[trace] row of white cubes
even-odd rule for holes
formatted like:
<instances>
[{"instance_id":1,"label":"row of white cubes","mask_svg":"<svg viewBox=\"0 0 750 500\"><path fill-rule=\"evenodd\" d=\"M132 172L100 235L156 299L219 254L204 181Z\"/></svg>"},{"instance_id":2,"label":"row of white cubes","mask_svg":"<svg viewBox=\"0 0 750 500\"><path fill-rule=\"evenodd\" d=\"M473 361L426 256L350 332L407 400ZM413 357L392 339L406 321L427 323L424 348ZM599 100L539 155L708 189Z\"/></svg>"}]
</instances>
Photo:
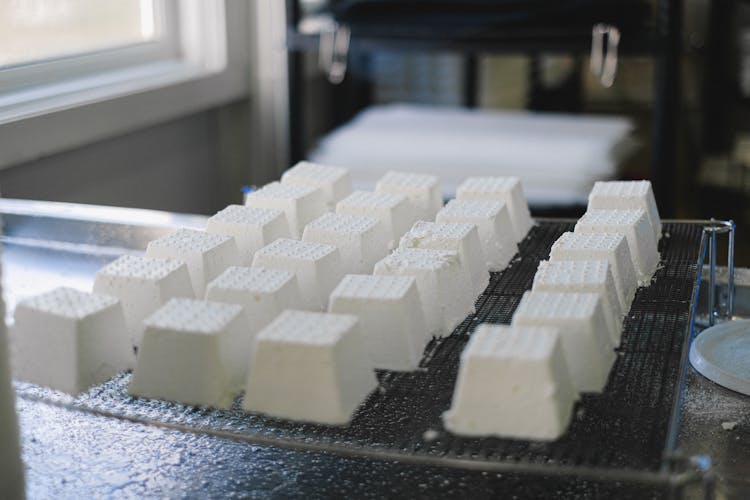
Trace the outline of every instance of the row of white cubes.
<instances>
[{"instance_id":1,"label":"row of white cubes","mask_svg":"<svg viewBox=\"0 0 750 500\"><path fill-rule=\"evenodd\" d=\"M339 265L319 269L316 255L336 253L354 238L349 224L337 235L330 218L341 214L326 214L304 228L326 231L326 222L338 247L331 252L320 252L321 244L304 247L305 242L279 238L252 257L261 264L290 270L228 268L207 287L206 298L243 303L247 322L239 318L240 308L192 300L175 300L151 316L145 325L166 335L153 347L143 347L131 390L138 394L166 397L152 392L155 374L142 365L173 374L180 363L193 367L178 356L166 356L170 348L181 349L164 339L177 336L186 341L189 337L174 333L197 328L203 334L215 329L231 331L216 353L221 363L205 366L199 378L213 381L206 393L196 398L196 386L180 376L166 382L171 399L223 407L241 386L254 342L246 332L267 323L278 311L292 307L321 309L319 304L298 298L319 295L319 278L337 272ZM15 342L16 376L75 394L109 377L121 369L135 364L116 320L118 305L111 297L91 296L65 288L21 303L17 309ZM182 230L151 243L146 254L160 255L163 250L171 259L124 257L99 271L94 291L121 297L133 341L138 345L144 329L143 319L169 297L195 297L198 287L233 261L230 243L242 241L249 246L284 234L284 221L289 226L290 215L303 213L292 199L285 199L285 210L257 209L250 215L247 207L231 207L214 216L215 229L233 233L231 238L223 235ZM453 201L440 212L450 220L476 220L482 243L480 250L463 236L475 234L462 228L462 235L442 235L467 256L485 255L490 268L503 268L516 249L507 207L497 201ZM440 281L424 272L419 278L353 276L341 283L343 295L348 287L355 295L368 287L413 290L421 281L426 295L454 280L444 275ZM419 308L414 306L416 293L403 292L400 298L400 331L449 333L452 327L429 329L417 325ZM44 332L55 319L63 318L65 335L58 335L54 342L67 345L70 356L57 357L41 346L47 339L28 332ZM436 181L419 176L391 173L378 184L408 184L401 189L414 191L415 185L430 184L426 192L435 192ZM377 349L394 351L392 346L375 336L380 332L370 327L370 353L387 360L378 367L403 368L403 360L388 367L388 355L378 356ZM423 223L415 227L408 246L429 246L427 234L433 235L440 225ZM409 259L403 262L404 253L430 253L434 250L411 250L391 255L381 274L399 274L399 267L410 267ZM181 348L194 354L216 342L209 335L198 335ZM468 180L463 198L481 197L489 184L486 180ZM299 261L311 260L307 266L272 260L286 246ZM504 187L511 186L511 194L517 198L521 186L513 179L503 181L488 192L494 197ZM428 299L431 319L442 302L453 303L449 295ZM384 322L376 306L358 310L360 319L370 313L371 322ZM414 368L422 353L417 342L406 364ZM374 227L385 218L394 222L393 212L382 210ZM306 164L289 171L313 169L319 173L323 167ZM268 189L280 189L276 182L259 191L269 200ZM297 293L297 285L307 277L306 293ZM329 421L326 416L301 416L304 420ZM109 346L88 353L91 343ZM531 227L524 199L525 218L525 228ZM359 217L359 227L367 226L367 217ZM315 320L302 321L300 313L293 313L301 325ZM424 197L435 208L434 195ZM356 285L357 279L376 281ZM369 243L359 241L359 248L367 248ZM352 412L338 413L338 420ZM345 304L347 299L343 296L336 303ZM481 285L468 293L479 293ZM224 378L217 373L226 368ZM365 195L354 193L360 201ZM79 368L69 366L71 359ZM442 226L463 226L447 223ZM318 321L329 322L323 316Z\"/></svg>"},{"instance_id":2,"label":"row of white cubes","mask_svg":"<svg viewBox=\"0 0 750 500\"><path fill-rule=\"evenodd\" d=\"M574 232L563 234L552 246L549 261L540 262L531 290L525 293L514 315L511 326L479 325L462 355L461 365L451 409L444 416L446 427L456 433L470 435L488 435L532 439L557 439L569 425L573 405L582 392L602 392L616 357L614 349L619 346L623 319L629 310L638 286L647 286L658 264L657 242L661 234L661 225L650 183L646 181L596 182L590 194L587 213L576 223Z\"/></svg>"}]
</instances>

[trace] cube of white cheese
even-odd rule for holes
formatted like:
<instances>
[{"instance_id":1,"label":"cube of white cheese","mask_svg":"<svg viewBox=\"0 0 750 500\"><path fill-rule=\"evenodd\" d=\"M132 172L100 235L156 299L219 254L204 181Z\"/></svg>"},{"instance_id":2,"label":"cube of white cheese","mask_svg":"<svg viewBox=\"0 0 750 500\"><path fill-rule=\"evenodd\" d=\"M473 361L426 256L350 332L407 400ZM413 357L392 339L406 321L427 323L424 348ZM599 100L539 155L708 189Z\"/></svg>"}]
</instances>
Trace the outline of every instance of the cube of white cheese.
<instances>
[{"instance_id":1,"label":"cube of white cheese","mask_svg":"<svg viewBox=\"0 0 750 500\"><path fill-rule=\"evenodd\" d=\"M308 185L272 182L246 196L245 205L251 207L282 210L286 215L292 238L300 238L305 225L319 216L328 211L324 193L321 188Z\"/></svg>"},{"instance_id":2,"label":"cube of white cheese","mask_svg":"<svg viewBox=\"0 0 750 500\"><path fill-rule=\"evenodd\" d=\"M336 246L312 242L287 239L279 239L257 251L253 260L252 267L287 270L292 272L296 275L302 294L305 307L314 310L325 310L329 296L344 274L341 268L339 252Z\"/></svg>"},{"instance_id":3,"label":"cube of white cheese","mask_svg":"<svg viewBox=\"0 0 750 500\"><path fill-rule=\"evenodd\" d=\"M12 385L9 352L7 342L8 336L4 320L0 325L0 444L0 471L0 491L9 500L22 500L25 496L24 466L21 460L21 452L19 442L18 424L15 405L16 395ZM5 306L0 292L0 318L5 318Z\"/></svg>"},{"instance_id":4,"label":"cube of white cheese","mask_svg":"<svg viewBox=\"0 0 750 500\"><path fill-rule=\"evenodd\" d=\"M388 193L378 193L362 191L356 191L336 204L336 213L374 217L381 221L388 237L387 245L389 249L395 248L399 238L407 231L416 220L417 216L414 208L405 195Z\"/></svg>"},{"instance_id":5,"label":"cube of white cheese","mask_svg":"<svg viewBox=\"0 0 750 500\"><path fill-rule=\"evenodd\" d=\"M242 306L246 314L249 327L253 332L257 332L268 324L285 309L304 307L300 288L296 277L293 272L285 270L243 267L231 267L207 285L206 300L217 302L233 303Z\"/></svg>"},{"instance_id":6,"label":"cube of white cheese","mask_svg":"<svg viewBox=\"0 0 750 500\"><path fill-rule=\"evenodd\" d=\"M454 251L458 252L462 264L470 275L474 286L474 295L477 296L484 292L489 282L489 271L479 237L477 226L471 223L449 222L429 222L419 221L400 239L400 246L406 248L423 248Z\"/></svg>"},{"instance_id":7,"label":"cube of white cheese","mask_svg":"<svg viewBox=\"0 0 750 500\"><path fill-rule=\"evenodd\" d=\"M238 305L187 299L173 299L145 320L146 329L136 368L128 390L131 395L179 402L188 404L227 408L231 405L233 398L241 392L247 371L252 359L255 334L248 326L242 307Z\"/></svg>"},{"instance_id":8,"label":"cube of white cheese","mask_svg":"<svg viewBox=\"0 0 750 500\"><path fill-rule=\"evenodd\" d=\"M580 233L566 232L560 236L552 246L550 254L550 261L577 260L607 260L610 267L618 297L621 311L626 315L629 310L637 288L637 277L625 235L618 233Z\"/></svg>"},{"instance_id":9,"label":"cube of white cheese","mask_svg":"<svg viewBox=\"0 0 750 500\"><path fill-rule=\"evenodd\" d=\"M305 227L302 240L333 245L337 247L340 253L342 270L347 273L371 273L376 262L388 254L388 237L381 221L377 218L336 213L327 213L311 222Z\"/></svg>"},{"instance_id":10,"label":"cube of white cheese","mask_svg":"<svg viewBox=\"0 0 750 500\"><path fill-rule=\"evenodd\" d=\"M438 178L432 175L403 172L389 171L376 183L375 192L382 193L393 193L406 195L411 203L418 210L420 220L432 221L443 205L443 197Z\"/></svg>"},{"instance_id":11,"label":"cube of white cheese","mask_svg":"<svg viewBox=\"0 0 750 500\"><path fill-rule=\"evenodd\" d=\"M23 300L16 307L14 316L15 322L10 333L11 358L14 374L16 378L75 395L97 384L104 382L119 372L134 366L134 354L121 305L116 297L89 293L65 287L60 287L49 292Z\"/></svg>"},{"instance_id":12,"label":"cube of white cheese","mask_svg":"<svg viewBox=\"0 0 750 500\"><path fill-rule=\"evenodd\" d=\"M437 213L436 222L461 222L477 224L477 226L484 254L490 271L500 271L505 268L517 252L518 248L509 213L505 203L494 201L473 201L451 200Z\"/></svg>"},{"instance_id":13,"label":"cube of white cheese","mask_svg":"<svg viewBox=\"0 0 750 500\"><path fill-rule=\"evenodd\" d=\"M575 232L590 233L620 233L624 235L627 241L638 279L639 285L644 286L648 285L659 263L659 255L656 241L645 210L641 209L630 210L608 209L594 209L586 212L576 223Z\"/></svg>"},{"instance_id":14,"label":"cube of white cheese","mask_svg":"<svg viewBox=\"0 0 750 500\"><path fill-rule=\"evenodd\" d=\"M643 180L639 181L600 181L596 182L588 197L588 209L642 209L646 210L649 222L655 233L655 239L657 243L661 237L662 227L655 199L650 181Z\"/></svg>"},{"instance_id":15,"label":"cube of white cheese","mask_svg":"<svg viewBox=\"0 0 750 500\"><path fill-rule=\"evenodd\" d=\"M93 289L95 293L114 296L120 299L132 344L137 348L141 345L144 327L143 320L170 299L176 297L195 298L194 292L186 263L177 260L131 255L124 255L102 268L96 273Z\"/></svg>"},{"instance_id":16,"label":"cube of white cheese","mask_svg":"<svg viewBox=\"0 0 750 500\"><path fill-rule=\"evenodd\" d=\"M532 291L561 292L586 292L597 293L600 297L605 318L611 341L615 346L619 346L622 329L623 314L621 311L612 273L606 260L595 260L585 261L540 261L532 286Z\"/></svg>"},{"instance_id":17,"label":"cube of white cheese","mask_svg":"<svg viewBox=\"0 0 750 500\"><path fill-rule=\"evenodd\" d=\"M483 324L478 326L461 355L460 366L451 408L443 416L445 427L453 433L469 436L494 436L517 439L554 440L564 433L570 421L573 405L578 395L572 383L561 345L560 333L556 328L508 326Z\"/></svg>"},{"instance_id":18,"label":"cube of white cheese","mask_svg":"<svg viewBox=\"0 0 750 500\"><path fill-rule=\"evenodd\" d=\"M284 184L295 184L312 186L320 188L323 192L325 200L329 210L333 210L337 202L349 195L352 191L352 185L350 173L346 168L325 165L302 161L284 172L280 180Z\"/></svg>"},{"instance_id":19,"label":"cube of white cheese","mask_svg":"<svg viewBox=\"0 0 750 500\"><path fill-rule=\"evenodd\" d=\"M599 295L594 293L539 292L533 291L525 293L513 316L512 325L517 326L552 326L560 329L563 350L573 383L577 390L583 392L599 392L604 388L616 356L608 333Z\"/></svg>"},{"instance_id":20,"label":"cube of white cheese","mask_svg":"<svg viewBox=\"0 0 750 500\"><path fill-rule=\"evenodd\" d=\"M391 370L413 370L417 368L422 356L423 350L429 338L415 279L411 276L391 276L347 275L330 295L329 312L356 315L359 319L366 347L375 368Z\"/></svg>"},{"instance_id":21,"label":"cube of white cheese","mask_svg":"<svg viewBox=\"0 0 750 500\"><path fill-rule=\"evenodd\" d=\"M279 238L290 238L291 234L285 213L280 210L259 208L239 205L231 205L207 219L206 232L234 236L241 259L241 265L250 265L255 251Z\"/></svg>"},{"instance_id":22,"label":"cube of white cheese","mask_svg":"<svg viewBox=\"0 0 750 500\"><path fill-rule=\"evenodd\" d=\"M464 271L457 252L438 250L410 248L399 248L375 265L374 275L403 275L415 277L429 332L439 337L449 335L458 324L470 313L474 312L474 301L473 286L470 275Z\"/></svg>"},{"instance_id":23,"label":"cube of white cheese","mask_svg":"<svg viewBox=\"0 0 750 500\"><path fill-rule=\"evenodd\" d=\"M457 187L456 194L456 200L491 200L503 202L507 205L513 227L516 242L522 241L528 232L534 224L530 214L520 179L516 177L470 177Z\"/></svg>"},{"instance_id":24,"label":"cube of white cheese","mask_svg":"<svg viewBox=\"0 0 750 500\"><path fill-rule=\"evenodd\" d=\"M368 356L356 316L287 310L258 334L254 359L248 376L243 404L245 410L282 418L335 425L348 423L357 408L377 385L372 363Z\"/></svg>"},{"instance_id":25,"label":"cube of white cheese","mask_svg":"<svg viewBox=\"0 0 750 500\"><path fill-rule=\"evenodd\" d=\"M205 285L224 271L227 267L241 264L241 259L234 238L226 235L214 234L188 229L180 229L174 232L152 241L147 245L146 256L157 258L175 259L183 262L187 265L194 291L194 297L203 297L205 293Z\"/></svg>"}]
</instances>

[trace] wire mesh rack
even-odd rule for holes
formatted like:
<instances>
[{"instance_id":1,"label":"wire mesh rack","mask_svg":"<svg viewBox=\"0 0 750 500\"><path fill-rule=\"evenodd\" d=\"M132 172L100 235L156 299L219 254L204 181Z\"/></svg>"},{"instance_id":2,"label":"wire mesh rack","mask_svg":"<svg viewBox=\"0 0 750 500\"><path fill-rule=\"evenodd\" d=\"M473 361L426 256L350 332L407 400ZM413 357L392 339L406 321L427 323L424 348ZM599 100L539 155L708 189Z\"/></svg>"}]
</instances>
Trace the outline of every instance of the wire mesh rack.
<instances>
[{"instance_id":1,"label":"wire mesh rack","mask_svg":"<svg viewBox=\"0 0 750 500\"><path fill-rule=\"evenodd\" d=\"M546 442L492 438L462 438L443 430L441 414L449 408L462 349L479 323L509 323L523 293L530 289L539 261L547 258L552 244L562 233L573 230L574 221L540 220L519 246L519 252L506 270L492 274L488 288L476 301L476 313L466 318L449 337L434 340L427 346L419 369L413 372L378 371L379 386L365 401L348 426L339 427L304 424L250 414L240 410L239 399L229 411L131 397L126 393L131 374L125 373L75 398L27 384L16 384L21 398L38 399L91 413L200 433L207 433L256 444L301 450L332 452L343 455L481 470L507 470L545 475L573 473L603 478L611 471L615 480L662 481L670 430L684 369L684 349L691 329L703 244L703 226L699 223L666 223L660 245L661 263L650 286L640 288L624 321L622 340L605 389L601 394L584 394L576 406L569 429L558 441Z\"/></svg>"}]
</instances>

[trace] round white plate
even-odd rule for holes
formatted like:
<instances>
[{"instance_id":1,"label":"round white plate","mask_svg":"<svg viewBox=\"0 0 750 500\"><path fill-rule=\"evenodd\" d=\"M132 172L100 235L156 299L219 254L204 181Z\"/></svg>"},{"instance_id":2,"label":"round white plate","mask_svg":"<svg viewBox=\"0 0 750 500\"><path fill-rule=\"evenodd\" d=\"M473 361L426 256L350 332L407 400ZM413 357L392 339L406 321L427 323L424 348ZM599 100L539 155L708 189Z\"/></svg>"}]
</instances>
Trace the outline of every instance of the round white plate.
<instances>
[{"instance_id":1,"label":"round white plate","mask_svg":"<svg viewBox=\"0 0 750 500\"><path fill-rule=\"evenodd\" d=\"M728 322L708 328L698 335L692 344L689 355L690 362L697 371L714 382L727 388L746 395L750 395L750 320L742 320Z\"/></svg>"}]
</instances>

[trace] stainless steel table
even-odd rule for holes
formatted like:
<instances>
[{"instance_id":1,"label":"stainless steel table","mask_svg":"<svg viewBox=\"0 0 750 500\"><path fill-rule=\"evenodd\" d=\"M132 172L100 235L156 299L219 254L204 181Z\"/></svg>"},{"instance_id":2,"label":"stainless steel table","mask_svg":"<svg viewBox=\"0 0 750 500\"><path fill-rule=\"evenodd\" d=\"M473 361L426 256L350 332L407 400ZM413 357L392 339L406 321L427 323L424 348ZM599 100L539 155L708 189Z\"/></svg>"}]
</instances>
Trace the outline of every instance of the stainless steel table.
<instances>
[{"instance_id":1,"label":"stainless steel table","mask_svg":"<svg viewBox=\"0 0 750 500\"><path fill-rule=\"evenodd\" d=\"M150 496L191 497L230 497L405 496L450 497L470 495L477 497L507 496L534 497L562 496L599 498L605 495L641 498L668 494L651 484L606 477L526 474L509 471L441 467L436 463L409 463L250 444L219 434L210 435L139 423L138 419L116 418L79 410L53 398L45 401L24 397L18 399L29 497ZM202 227L205 217L126 209L5 200L0 200L0 213L4 213L4 285L10 318L16 300L62 284L87 290L97 269L123 253L140 251L147 242L179 226ZM750 398L726 391L688 370L682 407L678 449L686 456L705 454L712 458L712 470L718 475L718 495L750 495L750 483L745 475L750 465ZM737 300L737 312L750 311L750 301ZM739 424L728 432L720 424L733 420ZM701 487L688 488L688 496L702 494ZM746 293L741 280L737 298Z\"/></svg>"}]
</instances>

